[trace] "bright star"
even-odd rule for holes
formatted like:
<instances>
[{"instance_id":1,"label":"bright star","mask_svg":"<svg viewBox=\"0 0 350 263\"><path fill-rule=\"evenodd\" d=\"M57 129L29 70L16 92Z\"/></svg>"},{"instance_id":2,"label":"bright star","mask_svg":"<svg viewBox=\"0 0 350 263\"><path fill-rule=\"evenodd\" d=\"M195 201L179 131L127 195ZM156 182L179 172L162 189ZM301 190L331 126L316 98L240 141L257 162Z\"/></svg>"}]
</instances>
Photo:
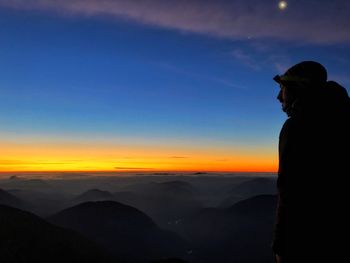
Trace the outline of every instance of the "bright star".
<instances>
[{"instance_id":1,"label":"bright star","mask_svg":"<svg viewBox=\"0 0 350 263\"><path fill-rule=\"evenodd\" d=\"M286 1L280 1L278 5L279 9L281 10L285 10L286 9L288 5Z\"/></svg>"}]
</instances>

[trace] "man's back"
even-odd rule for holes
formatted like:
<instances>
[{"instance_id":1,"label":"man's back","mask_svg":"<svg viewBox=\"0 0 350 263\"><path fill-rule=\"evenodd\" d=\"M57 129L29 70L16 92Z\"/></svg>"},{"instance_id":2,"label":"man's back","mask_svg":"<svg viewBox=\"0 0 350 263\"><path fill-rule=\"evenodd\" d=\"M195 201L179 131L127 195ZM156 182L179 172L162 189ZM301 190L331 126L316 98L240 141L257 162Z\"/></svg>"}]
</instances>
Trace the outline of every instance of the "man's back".
<instances>
[{"instance_id":1,"label":"man's back","mask_svg":"<svg viewBox=\"0 0 350 263\"><path fill-rule=\"evenodd\" d=\"M281 201L285 207L286 245L286 253L292 256L307 253L316 257L323 258L325 254L337 252L338 242L342 242L338 237L344 227L341 221L345 215L346 209L345 194L346 178L349 174L348 157L350 134L349 126L341 116L306 116L295 116L288 119L281 133L280 142L280 155L281 159L278 182L278 187L282 197Z\"/></svg>"},{"instance_id":2,"label":"man's back","mask_svg":"<svg viewBox=\"0 0 350 263\"><path fill-rule=\"evenodd\" d=\"M348 97L338 97L331 89L331 93L320 93L311 100L303 101L298 106L298 101L290 113L290 117L285 123L280 133L279 150L280 159L278 181L279 201L277 216L274 250L282 256L284 262L316 262L320 260L330 259L344 252L345 242L340 238L347 227L346 214L347 206L346 197L347 187L346 183L347 177L350 173L349 162L350 136L350 103Z\"/></svg>"}]
</instances>

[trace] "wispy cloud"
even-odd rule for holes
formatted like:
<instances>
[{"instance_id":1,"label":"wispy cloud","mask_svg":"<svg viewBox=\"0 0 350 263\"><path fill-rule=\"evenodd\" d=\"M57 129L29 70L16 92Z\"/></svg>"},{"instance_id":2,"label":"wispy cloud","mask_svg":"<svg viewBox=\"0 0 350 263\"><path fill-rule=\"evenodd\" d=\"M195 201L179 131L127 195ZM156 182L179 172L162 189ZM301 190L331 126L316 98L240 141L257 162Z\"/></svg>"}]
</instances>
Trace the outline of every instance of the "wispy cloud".
<instances>
[{"instance_id":1,"label":"wispy cloud","mask_svg":"<svg viewBox=\"0 0 350 263\"><path fill-rule=\"evenodd\" d=\"M216 84L222 85L226 87L238 89L245 89L246 87L239 85L228 79L223 78L215 76L213 76L205 74L196 73L193 71L184 70L184 69L174 65L168 63L159 62L155 63L151 63L158 66L165 70L170 71L177 74L188 77L193 79L198 80L209 82Z\"/></svg>"},{"instance_id":2,"label":"wispy cloud","mask_svg":"<svg viewBox=\"0 0 350 263\"><path fill-rule=\"evenodd\" d=\"M181 156L172 156L168 158L177 159L182 159L187 158L189 157Z\"/></svg>"},{"instance_id":3,"label":"wispy cloud","mask_svg":"<svg viewBox=\"0 0 350 263\"><path fill-rule=\"evenodd\" d=\"M350 1L346 0L310 0L306 1L296 0L289 3L287 10L282 11L277 8L278 1L274 0L263 1L259 0L246 1L242 0L233 1L221 0L179 0L173 1L153 0L45 0L0 0L0 5L10 7L22 9L32 9L51 10L65 14L90 16L107 15L131 20L145 24L166 28L215 36L236 39L276 38L286 40L295 40L316 43L329 43L350 42L350 21L349 17Z\"/></svg>"},{"instance_id":4,"label":"wispy cloud","mask_svg":"<svg viewBox=\"0 0 350 263\"><path fill-rule=\"evenodd\" d=\"M31 162L26 162L18 160L0 160L0 165L25 165L29 163Z\"/></svg>"},{"instance_id":5,"label":"wispy cloud","mask_svg":"<svg viewBox=\"0 0 350 263\"><path fill-rule=\"evenodd\" d=\"M54 174L54 176L53 177L57 179L77 179L89 177L94 176L89 174L83 173L74 173L68 172L70 173L65 172L64 173Z\"/></svg>"},{"instance_id":6,"label":"wispy cloud","mask_svg":"<svg viewBox=\"0 0 350 263\"><path fill-rule=\"evenodd\" d=\"M243 63L245 65L254 70L259 71L261 68L259 64L254 57L250 54L241 49L239 49L237 48L231 52L231 55L236 59Z\"/></svg>"},{"instance_id":7,"label":"wispy cloud","mask_svg":"<svg viewBox=\"0 0 350 263\"><path fill-rule=\"evenodd\" d=\"M231 57L247 67L255 71L259 71L267 68L271 68L279 73L285 72L291 65L291 60L287 53L284 49L279 47L275 44L269 44L259 41L255 41L243 47L238 48L234 48L229 54Z\"/></svg>"},{"instance_id":8,"label":"wispy cloud","mask_svg":"<svg viewBox=\"0 0 350 263\"><path fill-rule=\"evenodd\" d=\"M336 81L337 82L342 85L347 86L349 86L350 84L350 76L341 74L330 74L329 79L332 80Z\"/></svg>"},{"instance_id":9,"label":"wispy cloud","mask_svg":"<svg viewBox=\"0 0 350 263\"><path fill-rule=\"evenodd\" d=\"M12 160L0 160L0 165L2 166L9 165L7 166L20 165L62 165L71 164L73 163L65 162L40 162L30 161Z\"/></svg>"},{"instance_id":10,"label":"wispy cloud","mask_svg":"<svg viewBox=\"0 0 350 263\"><path fill-rule=\"evenodd\" d=\"M137 167L114 167L114 169L121 170L152 170L155 168L151 168Z\"/></svg>"}]
</instances>

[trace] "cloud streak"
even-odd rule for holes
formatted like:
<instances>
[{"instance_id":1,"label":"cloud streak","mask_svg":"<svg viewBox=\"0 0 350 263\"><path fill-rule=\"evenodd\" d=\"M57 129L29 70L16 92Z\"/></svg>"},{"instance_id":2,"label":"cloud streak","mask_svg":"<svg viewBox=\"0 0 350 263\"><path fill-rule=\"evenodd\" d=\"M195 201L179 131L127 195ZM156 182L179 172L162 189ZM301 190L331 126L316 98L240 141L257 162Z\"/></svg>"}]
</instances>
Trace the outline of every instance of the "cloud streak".
<instances>
[{"instance_id":1,"label":"cloud streak","mask_svg":"<svg viewBox=\"0 0 350 263\"><path fill-rule=\"evenodd\" d=\"M12 160L0 160L0 166L4 166L9 165L7 166L20 165L64 165L71 164L73 163L67 162L40 162L30 161Z\"/></svg>"},{"instance_id":2,"label":"cloud streak","mask_svg":"<svg viewBox=\"0 0 350 263\"><path fill-rule=\"evenodd\" d=\"M61 0L0 0L0 5L20 9L30 9L49 10L65 14L91 16L101 16L105 15L134 21L140 23L165 28L232 39L250 39L273 38L290 41L300 41L314 43L350 43L350 37L348 13L350 9L350 1L346 0L311 0L305 1L295 0L289 4L289 8L284 11L278 10L277 0L253 0L247 1L239 0L235 1L219 0L179 0L173 1L153 0Z\"/></svg>"},{"instance_id":3,"label":"cloud streak","mask_svg":"<svg viewBox=\"0 0 350 263\"><path fill-rule=\"evenodd\" d=\"M242 62L243 64L256 71L258 71L262 68L260 66L253 57L252 55L245 52L241 49L239 49L237 48L231 52L231 55L236 59Z\"/></svg>"},{"instance_id":4,"label":"cloud streak","mask_svg":"<svg viewBox=\"0 0 350 263\"><path fill-rule=\"evenodd\" d=\"M272 68L273 70L277 70L277 72L282 73L286 71L290 66L292 62L287 50L276 43L268 45L264 43L260 42L253 42L248 45L243 46L245 47L236 48L229 53L231 57L240 62L247 67L255 71L260 71L267 68Z\"/></svg>"},{"instance_id":5,"label":"cloud streak","mask_svg":"<svg viewBox=\"0 0 350 263\"><path fill-rule=\"evenodd\" d=\"M138 167L114 167L114 169L121 170L153 170L154 168Z\"/></svg>"}]
</instances>

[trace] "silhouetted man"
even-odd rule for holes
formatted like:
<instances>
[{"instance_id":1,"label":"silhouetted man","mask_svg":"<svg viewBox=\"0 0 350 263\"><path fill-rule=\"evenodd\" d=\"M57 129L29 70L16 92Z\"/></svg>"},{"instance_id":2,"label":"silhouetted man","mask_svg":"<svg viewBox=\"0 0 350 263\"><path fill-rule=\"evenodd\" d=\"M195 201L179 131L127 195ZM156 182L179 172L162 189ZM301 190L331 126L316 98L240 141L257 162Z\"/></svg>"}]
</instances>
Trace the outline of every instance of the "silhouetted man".
<instances>
[{"instance_id":1,"label":"silhouetted man","mask_svg":"<svg viewBox=\"0 0 350 263\"><path fill-rule=\"evenodd\" d=\"M284 124L279 137L279 167L277 184L278 192L278 201L273 246L273 250L276 255L276 260L283 263L306 262L339 262L340 259L348 261L350 256L344 257L348 250L347 246L349 237L345 232L348 227L347 215L348 211L347 192L349 188L346 182L350 174L350 160L349 156L350 142L350 101L346 89L335 82L327 80L327 71L321 64L311 61L304 61L288 69L285 74L275 77L274 80L279 83L281 89L277 98L281 102L283 111L289 116Z\"/></svg>"}]
</instances>

